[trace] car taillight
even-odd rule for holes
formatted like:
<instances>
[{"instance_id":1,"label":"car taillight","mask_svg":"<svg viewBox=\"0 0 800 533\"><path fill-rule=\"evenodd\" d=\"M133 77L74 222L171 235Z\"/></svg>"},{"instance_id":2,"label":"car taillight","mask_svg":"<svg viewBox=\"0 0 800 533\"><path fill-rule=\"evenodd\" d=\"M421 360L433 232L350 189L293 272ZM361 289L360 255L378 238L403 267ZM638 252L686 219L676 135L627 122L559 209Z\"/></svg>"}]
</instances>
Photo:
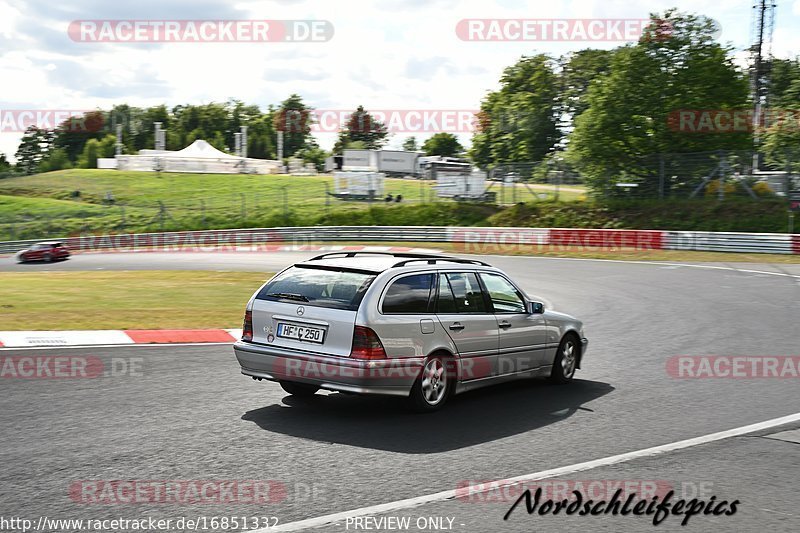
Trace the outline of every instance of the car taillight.
<instances>
[{"instance_id":1,"label":"car taillight","mask_svg":"<svg viewBox=\"0 0 800 533\"><path fill-rule=\"evenodd\" d=\"M243 326L242 341L252 341L253 339L252 310L246 310L244 318Z\"/></svg>"},{"instance_id":2,"label":"car taillight","mask_svg":"<svg viewBox=\"0 0 800 533\"><path fill-rule=\"evenodd\" d=\"M350 357L357 359L382 359L386 358L386 353L382 344L378 336L372 329L362 326L355 326L354 330L352 347Z\"/></svg>"}]
</instances>

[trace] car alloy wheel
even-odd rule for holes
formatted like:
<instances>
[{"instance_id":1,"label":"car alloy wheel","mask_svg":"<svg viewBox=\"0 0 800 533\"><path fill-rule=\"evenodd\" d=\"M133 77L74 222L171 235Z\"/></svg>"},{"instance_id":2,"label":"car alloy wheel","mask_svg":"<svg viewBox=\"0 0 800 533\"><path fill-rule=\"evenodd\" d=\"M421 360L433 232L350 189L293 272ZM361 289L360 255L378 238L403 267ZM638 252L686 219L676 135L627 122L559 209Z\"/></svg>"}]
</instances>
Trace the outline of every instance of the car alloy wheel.
<instances>
[{"instance_id":1,"label":"car alloy wheel","mask_svg":"<svg viewBox=\"0 0 800 533\"><path fill-rule=\"evenodd\" d=\"M562 348L561 359L562 373L565 378L572 378L575 372L576 364L576 347L574 341L569 338L564 344Z\"/></svg>"},{"instance_id":2,"label":"car alloy wheel","mask_svg":"<svg viewBox=\"0 0 800 533\"><path fill-rule=\"evenodd\" d=\"M428 360L423 370L421 385L423 399L429 404L433 406L439 404L443 399L447 393L448 382L445 367L441 359L435 357Z\"/></svg>"}]
</instances>

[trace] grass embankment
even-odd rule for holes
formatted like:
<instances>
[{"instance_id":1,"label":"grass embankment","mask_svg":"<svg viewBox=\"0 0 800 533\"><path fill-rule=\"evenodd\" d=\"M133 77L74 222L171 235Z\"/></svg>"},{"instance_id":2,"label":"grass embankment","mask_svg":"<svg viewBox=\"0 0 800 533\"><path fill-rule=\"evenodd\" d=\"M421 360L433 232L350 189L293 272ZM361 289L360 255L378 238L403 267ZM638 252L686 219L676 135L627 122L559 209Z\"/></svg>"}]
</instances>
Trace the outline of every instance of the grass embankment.
<instances>
[{"instance_id":1,"label":"grass embankment","mask_svg":"<svg viewBox=\"0 0 800 533\"><path fill-rule=\"evenodd\" d=\"M333 192L333 178L326 177L178 174L161 174L96 170L71 170L0 180L0 240L15 238L40 238L91 233L108 233L288 226L339 225L438 225L653 229L710 231L785 232L787 227L786 204L780 199L755 200L733 197L721 202L710 198L671 200L586 200L578 185L564 188L558 202L552 199L553 188L546 185L516 186L516 196L507 187L502 197L506 202L517 201L516 205L503 206L435 200L436 191L428 181L391 179L386 181L385 192L404 197L403 203L344 202L331 197L326 193ZM108 192L113 195L114 205L104 203ZM492 190L499 192L500 185L495 183Z\"/></svg>"},{"instance_id":2,"label":"grass embankment","mask_svg":"<svg viewBox=\"0 0 800 533\"><path fill-rule=\"evenodd\" d=\"M263 273L196 271L87 271L89 272L0 273L0 330L129 329L172 329L235 328L241 327L244 305L252 294L270 275Z\"/></svg>"},{"instance_id":3,"label":"grass embankment","mask_svg":"<svg viewBox=\"0 0 800 533\"><path fill-rule=\"evenodd\" d=\"M335 190L331 176L284 176L225 175L125 172L91 169L77 169L0 180L0 239L72 235L84 232L103 233L250 227L299 226L326 224L349 224L374 225L385 219L404 224L438 224L435 220L459 224L477 223L495 211L482 212L480 217L467 213L463 221L458 215L464 204L437 198L431 181L388 178L383 193L403 196L403 203L340 201L328 195ZM514 195L508 186L502 196L495 182L490 189L506 202L539 200L553 197L554 189L547 185L517 186ZM564 201L575 200L583 196L582 187L572 186L561 190L559 198ZM108 192L113 195L114 203L110 206L106 201Z\"/></svg>"}]
</instances>

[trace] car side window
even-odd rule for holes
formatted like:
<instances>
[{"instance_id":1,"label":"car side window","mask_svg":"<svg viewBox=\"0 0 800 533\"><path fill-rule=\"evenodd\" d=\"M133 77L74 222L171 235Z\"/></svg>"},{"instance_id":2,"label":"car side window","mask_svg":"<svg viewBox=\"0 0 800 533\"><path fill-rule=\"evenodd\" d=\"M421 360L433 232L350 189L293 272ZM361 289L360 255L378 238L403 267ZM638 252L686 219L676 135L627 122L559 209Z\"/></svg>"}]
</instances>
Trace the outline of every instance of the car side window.
<instances>
[{"instance_id":1,"label":"car side window","mask_svg":"<svg viewBox=\"0 0 800 533\"><path fill-rule=\"evenodd\" d=\"M454 297L455 309L457 313L486 313L488 312L479 281L475 273L448 273L446 276Z\"/></svg>"},{"instance_id":2,"label":"car side window","mask_svg":"<svg viewBox=\"0 0 800 533\"><path fill-rule=\"evenodd\" d=\"M490 297L495 313L526 313L526 308L524 299L517 289L506 279L500 275L494 274L482 273L481 278Z\"/></svg>"},{"instance_id":3,"label":"car side window","mask_svg":"<svg viewBox=\"0 0 800 533\"><path fill-rule=\"evenodd\" d=\"M399 278L390 285L385 294L382 307L382 314L413 314L428 313L430 297L433 284L433 274L417 274Z\"/></svg>"}]
</instances>

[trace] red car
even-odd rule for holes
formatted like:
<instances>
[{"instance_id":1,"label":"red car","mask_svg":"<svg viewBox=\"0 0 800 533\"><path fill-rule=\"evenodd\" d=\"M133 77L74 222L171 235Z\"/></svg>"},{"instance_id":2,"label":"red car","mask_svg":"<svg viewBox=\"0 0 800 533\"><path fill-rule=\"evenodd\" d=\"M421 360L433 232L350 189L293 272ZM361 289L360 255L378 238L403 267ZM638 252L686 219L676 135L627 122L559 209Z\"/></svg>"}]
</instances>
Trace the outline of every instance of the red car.
<instances>
[{"instance_id":1,"label":"red car","mask_svg":"<svg viewBox=\"0 0 800 533\"><path fill-rule=\"evenodd\" d=\"M66 260L70 255L68 248L61 242L40 242L27 249L21 251L16 254L16 258L18 262L41 261L49 262L57 260Z\"/></svg>"}]
</instances>

